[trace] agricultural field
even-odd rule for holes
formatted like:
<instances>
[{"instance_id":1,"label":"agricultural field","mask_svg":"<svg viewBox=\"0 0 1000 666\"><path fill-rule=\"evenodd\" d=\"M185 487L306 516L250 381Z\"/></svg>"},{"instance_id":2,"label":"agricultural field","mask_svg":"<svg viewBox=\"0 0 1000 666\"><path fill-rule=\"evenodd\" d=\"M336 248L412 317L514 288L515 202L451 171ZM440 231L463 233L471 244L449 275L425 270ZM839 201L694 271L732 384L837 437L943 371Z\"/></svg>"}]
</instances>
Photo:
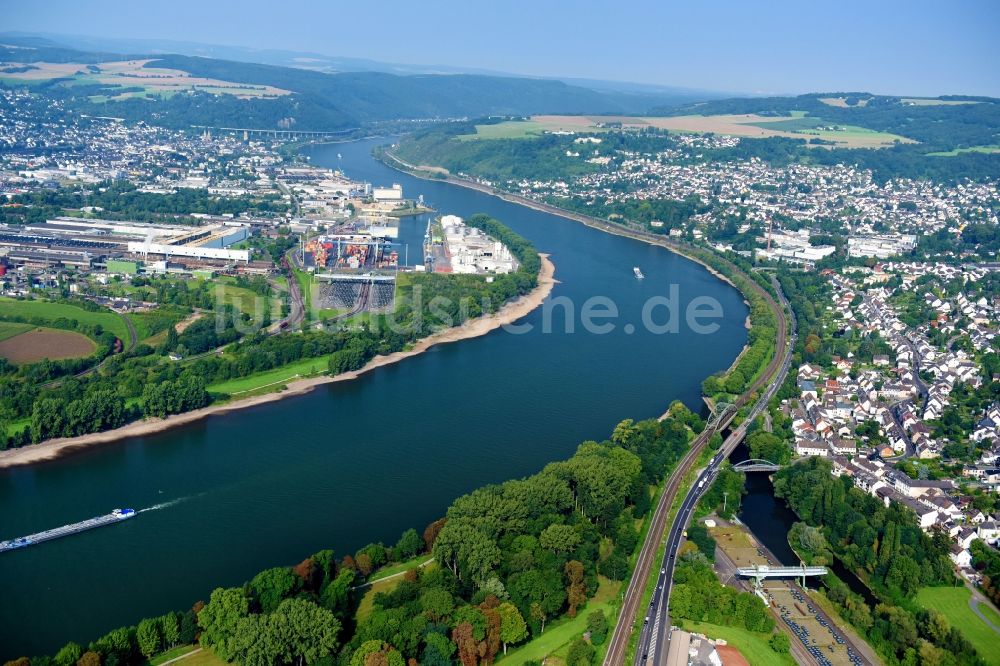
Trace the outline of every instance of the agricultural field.
<instances>
[{"instance_id":1,"label":"agricultural field","mask_svg":"<svg viewBox=\"0 0 1000 666\"><path fill-rule=\"evenodd\" d=\"M5 72L0 77L0 81L20 83L40 83L55 79L70 79L79 84L100 84L128 88L140 87L144 90L140 93L123 93L124 96L163 96L190 90L197 90L217 95L228 94L242 99L257 98L272 98L290 94L290 91L269 86L245 84L193 76L181 70L145 66L151 59L104 62L98 64L34 62L27 66L32 68L22 72ZM120 95L101 99L96 96L91 101L104 101L124 98ZM19 63L0 63L0 67L21 68Z\"/></svg>"},{"instance_id":2,"label":"agricultural field","mask_svg":"<svg viewBox=\"0 0 1000 666\"><path fill-rule=\"evenodd\" d=\"M811 144L850 148L880 148L902 143L914 143L911 139L886 132L880 132L857 126L833 125L819 118L805 116L804 112L799 111L784 117L764 116L752 114L703 116L695 115L668 117L609 116L534 116L528 121L509 121L493 125L477 125L477 133L459 136L463 140L488 139L514 139L538 137L545 132L566 131L584 134L608 131L607 124L619 124L624 128L636 128L653 127L679 133L712 133L751 138L784 137L802 139L819 139L830 144Z\"/></svg>"},{"instance_id":3,"label":"agricultural field","mask_svg":"<svg viewBox=\"0 0 1000 666\"><path fill-rule=\"evenodd\" d=\"M0 297L0 320L6 320L17 317L36 318L50 322L54 322L60 319L71 320L90 325L99 325L111 332L124 342L129 341L129 334L124 321L116 314L108 310L90 311L70 304L39 300L18 300L4 297Z\"/></svg>"},{"instance_id":4,"label":"agricultural field","mask_svg":"<svg viewBox=\"0 0 1000 666\"><path fill-rule=\"evenodd\" d=\"M905 105L916 106L950 106L974 104L980 103L974 100L945 100L922 98L901 98L900 102Z\"/></svg>"},{"instance_id":5,"label":"agricultural field","mask_svg":"<svg viewBox=\"0 0 1000 666\"><path fill-rule=\"evenodd\" d=\"M589 133L606 131L606 128L596 127L589 118L582 116L535 116L530 120L514 120L493 124L476 125L476 134L459 135L459 140L502 139L516 139L535 138L547 132L585 132Z\"/></svg>"},{"instance_id":6,"label":"agricultural field","mask_svg":"<svg viewBox=\"0 0 1000 666\"><path fill-rule=\"evenodd\" d=\"M985 145L983 146L974 146L963 148L958 148L948 151L943 151L927 153L928 156L949 157L954 157L962 154L969 153L996 154L1000 153L1000 145Z\"/></svg>"},{"instance_id":7,"label":"agricultural field","mask_svg":"<svg viewBox=\"0 0 1000 666\"><path fill-rule=\"evenodd\" d=\"M34 363L45 359L60 360L87 357L96 350L96 344L84 335L71 331L43 328L35 328L0 341L0 356L15 364Z\"/></svg>"},{"instance_id":8,"label":"agricultural field","mask_svg":"<svg viewBox=\"0 0 1000 666\"><path fill-rule=\"evenodd\" d=\"M971 591L964 587L931 587L919 589L916 599L917 603L926 608L934 609L943 614L951 625L960 629L963 634L974 646L981 657L989 664L1000 665L1000 652L996 649L1000 642L1000 633L990 626L974 613L970 605ZM1000 628L1000 615L987 604L980 604L979 609L996 627Z\"/></svg>"},{"instance_id":9,"label":"agricultural field","mask_svg":"<svg viewBox=\"0 0 1000 666\"><path fill-rule=\"evenodd\" d=\"M592 122L620 122L622 126L634 128L653 127L670 131L689 133L712 133L751 138L782 137L804 139L817 138L845 148L879 148L901 143L914 143L909 138L855 126L833 126L817 118L806 117L801 113L786 117L762 116L754 114L740 114L705 116L697 115L662 117L590 116Z\"/></svg>"},{"instance_id":10,"label":"agricultural field","mask_svg":"<svg viewBox=\"0 0 1000 666\"><path fill-rule=\"evenodd\" d=\"M32 324L13 322L6 322L0 321L0 342L34 329L35 328Z\"/></svg>"},{"instance_id":11,"label":"agricultural field","mask_svg":"<svg viewBox=\"0 0 1000 666\"><path fill-rule=\"evenodd\" d=\"M819 101L830 106L842 108L851 108L851 105L847 104L847 97L824 97L819 99ZM867 106L869 99L858 99L856 104L852 106L861 107Z\"/></svg>"}]
</instances>

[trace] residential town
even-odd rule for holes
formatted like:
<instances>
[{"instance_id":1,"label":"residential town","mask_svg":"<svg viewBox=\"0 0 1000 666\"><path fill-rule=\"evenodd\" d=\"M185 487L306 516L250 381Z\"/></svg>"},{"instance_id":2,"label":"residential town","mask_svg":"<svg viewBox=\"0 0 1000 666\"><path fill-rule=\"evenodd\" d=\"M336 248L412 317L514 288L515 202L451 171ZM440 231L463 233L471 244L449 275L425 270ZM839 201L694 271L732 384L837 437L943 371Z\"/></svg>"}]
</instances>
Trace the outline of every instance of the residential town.
<instances>
[{"instance_id":1,"label":"residential town","mask_svg":"<svg viewBox=\"0 0 1000 666\"><path fill-rule=\"evenodd\" d=\"M922 528L944 530L954 541L953 562L971 578L969 544L977 537L995 546L998 535L998 516L979 510L971 492L996 495L1000 489L1000 404L994 402L972 414L974 425L970 431L956 433L942 425L968 410L968 393L983 388L991 373L977 359L993 353L998 327L996 299L965 291L989 279L989 271L979 266L890 262L869 268L856 267L840 272L822 271L829 285L829 302L816 304L825 324L836 337L875 341L866 348L878 352L866 357L863 350L829 358L827 363L804 363L797 368L798 398L785 400L780 409L791 420L796 456L824 456L833 459L835 473L850 475L858 487L887 502L900 502L916 512ZM912 327L901 321L896 304L914 300L933 315L930 323ZM941 296L940 286L957 282L965 288L950 296Z\"/></svg>"}]
</instances>

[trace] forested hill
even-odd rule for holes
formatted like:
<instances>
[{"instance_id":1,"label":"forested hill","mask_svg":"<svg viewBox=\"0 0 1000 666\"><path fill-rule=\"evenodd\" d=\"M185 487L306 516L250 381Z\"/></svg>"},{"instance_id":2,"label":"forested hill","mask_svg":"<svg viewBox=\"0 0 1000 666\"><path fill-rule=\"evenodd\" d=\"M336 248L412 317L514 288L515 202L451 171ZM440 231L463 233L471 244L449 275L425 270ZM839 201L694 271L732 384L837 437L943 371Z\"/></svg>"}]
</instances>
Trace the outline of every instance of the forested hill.
<instances>
[{"instance_id":1,"label":"forested hill","mask_svg":"<svg viewBox=\"0 0 1000 666\"><path fill-rule=\"evenodd\" d=\"M261 85L270 85L321 99L353 115L360 121L406 118L471 117L486 115L528 115L534 113L620 113L643 112L657 102L656 98L640 95L605 93L552 80L460 74L402 76L379 72L353 72L333 74L269 65L175 55L169 55L152 62L148 66L183 70L193 75Z\"/></svg>"},{"instance_id":2,"label":"forested hill","mask_svg":"<svg viewBox=\"0 0 1000 666\"><path fill-rule=\"evenodd\" d=\"M180 55L154 55L98 53L74 50L43 40L26 40L14 45L0 43L0 62L7 63L0 75L0 85L28 85L37 93L61 100L68 109L87 114L120 117L130 121L147 120L163 126L180 128L192 125L236 125L258 129L286 129L332 131L360 127L379 121L557 113L640 113L669 100L668 96L595 90L554 80L465 74L421 75L398 75L381 72L326 73L295 68ZM157 83L171 77L163 71L176 70L191 78L191 84L164 94L156 89ZM238 88L271 86L291 94L240 94ZM115 73L115 61L137 61L138 72ZM29 80L17 77L30 69L33 73ZM66 64L79 64L78 71L67 70ZM144 77L142 68L154 70ZM61 63L59 68L45 63Z\"/></svg>"},{"instance_id":3,"label":"forested hill","mask_svg":"<svg viewBox=\"0 0 1000 666\"><path fill-rule=\"evenodd\" d=\"M913 98L875 95L861 92L840 92L836 93L816 93L791 97L736 98L655 108L651 113L658 116L753 114L770 117L794 117L803 115L836 125L857 126L907 137L921 143L923 153L1000 144L1000 100L994 98L962 96L945 96L937 98Z\"/></svg>"}]
</instances>

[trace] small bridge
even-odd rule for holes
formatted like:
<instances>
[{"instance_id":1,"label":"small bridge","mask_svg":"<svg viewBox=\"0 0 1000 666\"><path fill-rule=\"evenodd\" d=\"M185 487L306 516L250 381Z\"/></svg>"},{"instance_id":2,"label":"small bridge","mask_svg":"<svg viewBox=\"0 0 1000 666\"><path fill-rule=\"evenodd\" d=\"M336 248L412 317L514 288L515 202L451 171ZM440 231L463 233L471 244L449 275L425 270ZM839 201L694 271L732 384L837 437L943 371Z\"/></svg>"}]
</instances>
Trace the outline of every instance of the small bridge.
<instances>
[{"instance_id":1,"label":"small bridge","mask_svg":"<svg viewBox=\"0 0 1000 666\"><path fill-rule=\"evenodd\" d=\"M713 429L731 413L736 411L737 407L730 403L720 402L715 404L714 409L706 425L706 429Z\"/></svg>"},{"instance_id":2,"label":"small bridge","mask_svg":"<svg viewBox=\"0 0 1000 666\"><path fill-rule=\"evenodd\" d=\"M761 587L764 580L768 578L798 578L805 589L805 578L811 576L822 576L828 573L827 568L822 566L780 566L756 565L751 567L743 567L737 568L737 574L742 577L754 579L756 587Z\"/></svg>"},{"instance_id":3,"label":"small bridge","mask_svg":"<svg viewBox=\"0 0 1000 666\"><path fill-rule=\"evenodd\" d=\"M780 470L779 465L763 459L749 459L733 465L733 469L745 472L771 472Z\"/></svg>"}]
</instances>

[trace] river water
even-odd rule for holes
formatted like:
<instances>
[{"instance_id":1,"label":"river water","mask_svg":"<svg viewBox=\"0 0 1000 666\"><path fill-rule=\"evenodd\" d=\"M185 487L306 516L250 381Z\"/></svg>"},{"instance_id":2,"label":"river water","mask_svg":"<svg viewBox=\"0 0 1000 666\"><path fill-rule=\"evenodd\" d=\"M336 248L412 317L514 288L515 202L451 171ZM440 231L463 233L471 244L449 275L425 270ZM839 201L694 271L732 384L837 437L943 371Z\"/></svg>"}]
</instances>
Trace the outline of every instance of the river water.
<instances>
[{"instance_id":1,"label":"river water","mask_svg":"<svg viewBox=\"0 0 1000 666\"><path fill-rule=\"evenodd\" d=\"M745 486L747 493L742 499L740 511L738 517L767 549L777 557L780 565L795 566L800 563L800 559L791 548L788 539L788 534L795 522L800 522L797 516L783 500L775 497L770 473L746 473ZM829 569L855 593L863 597L870 607L874 607L878 600L862 581L838 560L828 565ZM730 457L730 461L734 464L746 460L750 454L744 442L738 446Z\"/></svg>"},{"instance_id":2,"label":"river water","mask_svg":"<svg viewBox=\"0 0 1000 666\"><path fill-rule=\"evenodd\" d=\"M541 309L524 319L535 328L525 335L503 331L441 347L352 381L322 387L311 393L217 417L155 435L128 439L29 468L0 471L0 539L32 533L126 506L147 510L132 520L0 556L0 658L54 651L70 639L84 643L115 627L207 598L213 587L238 585L266 567L293 564L319 549L333 548L340 556L376 539L392 543L407 527L421 528L441 515L453 498L478 486L535 472L548 462L570 456L580 441L605 438L620 419L658 416L674 398L700 410L700 383L706 376L729 366L746 341L746 308L739 293L696 264L658 247L611 235L456 186L416 179L385 167L369 155L378 140L311 148L312 162L342 169L352 178L380 184L401 183L409 198L421 194L442 213L493 215L552 255L558 281L551 298L569 298L578 311L590 296L607 296L622 313L614 332L602 336L578 330L567 334L558 310L553 333L541 332ZM655 334L640 326L628 335L624 323L638 323L642 304L653 295L667 296L670 284L677 285L682 306L701 295L717 299L724 313L714 334L695 334L682 325L679 333ZM402 239L410 241L410 262L427 220L404 219ZM635 280L631 267L640 266L647 279Z\"/></svg>"}]
</instances>

